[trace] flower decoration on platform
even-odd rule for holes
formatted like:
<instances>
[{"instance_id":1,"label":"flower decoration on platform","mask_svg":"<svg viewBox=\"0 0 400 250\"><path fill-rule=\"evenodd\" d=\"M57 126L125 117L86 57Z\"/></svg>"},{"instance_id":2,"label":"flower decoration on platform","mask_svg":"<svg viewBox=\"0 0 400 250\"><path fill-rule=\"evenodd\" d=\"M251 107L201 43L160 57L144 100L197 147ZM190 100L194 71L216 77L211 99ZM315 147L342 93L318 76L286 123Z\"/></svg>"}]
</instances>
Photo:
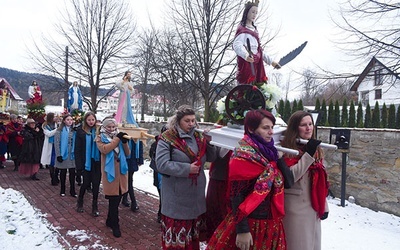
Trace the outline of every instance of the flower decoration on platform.
<instances>
[{"instance_id":1,"label":"flower decoration on platform","mask_svg":"<svg viewBox=\"0 0 400 250\"><path fill-rule=\"evenodd\" d=\"M245 115L250 110L255 109L264 108L270 111L276 115L275 107L276 103L280 100L281 96L281 91L279 87L274 84L271 83L267 84L243 85L238 85L228 93L228 95L220 99L217 103L217 109L220 115L218 123L222 125L233 124L243 124ZM226 104L227 99L230 103Z\"/></svg>"},{"instance_id":2,"label":"flower decoration on platform","mask_svg":"<svg viewBox=\"0 0 400 250\"><path fill-rule=\"evenodd\" d=\"M81 110L76 109L72 111L71 115L74 121L74 122L76 125L81 123L84 116L85 112Z\"/></svg>"},{"instance_id":3,"label":"flower decoration on platform","mask_svg":"<svg viewBox=\"0 0 400 250\"><path fill-rule=\"evenodd\" d=\"M35 102L27 103L27 106L28 118L31 118L40 123L44 122L45 113L45 109L44 108L46 104L45 103L41 101L42 102Z\"/></svg>"}]
</instances>

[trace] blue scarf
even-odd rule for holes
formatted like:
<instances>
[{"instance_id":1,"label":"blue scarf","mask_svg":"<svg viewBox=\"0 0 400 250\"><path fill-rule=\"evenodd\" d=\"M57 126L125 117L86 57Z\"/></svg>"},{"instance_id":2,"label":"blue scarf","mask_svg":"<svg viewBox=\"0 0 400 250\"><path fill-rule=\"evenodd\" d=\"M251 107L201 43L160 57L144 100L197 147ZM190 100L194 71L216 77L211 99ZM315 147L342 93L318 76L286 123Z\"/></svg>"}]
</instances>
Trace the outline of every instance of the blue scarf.
<instances>
[{"instance_id":1,"label":"blue scarf","mask_svg":"<svg viewBox=\"0 0 400 250\"><path fill-rule=\"evenodd\" d=\"M54 135L50 137L49 136L48 143L54 143ZM45 128L50 131L54 129L54 127L53 129L50 125L46 125L46 127Z\"/></svg>"},{"instance_id":2,"label":"blue scarf","mask_svg":"<svg viewBox=\"0 0 400 250\"><path fill-rule=\"evenodd\" d=\"M107 175L107 179L109 182L113 182L115 178L114 154L114 149L106 155L105 164L105 172ZM120 173L123 175L127 174L128 170L125 153L121 141L119 144L119 152L118 156L120 164ZM110 139L106 137L105 133L101 133L101 141L106 144L110 143Z\"/></svg>"},{"instance_id":3,"label":"blue scarf","mask_svg":"<svg viewBox=\"0 0 400 250\"><path fill-rule=\"evenodd\" d=\"M68 140L69 138L69 132L66 126L64 126L61 132L60 149L63 160L67 160L68 159L68 155L70 155L70 160L74 160L74 154L75 136L76 131L73 131L72 140L70 144ZM69 150L71 147L71 152L69 152ZM71 127L70 130L72 129Z\"/></svg>"},{"instance_id":4,"label":"blue scarf","mask_svg":"<svg viewBox=\"0 0 400 250\"><path fill-rule=\"evenodd\" d=\"M97 145L95 141L95 128L92 128L89 134L86 134L86 149L85 166L85 170L90 171L91 171L91 167L92 159L94 159L94 161L100 161L100 153L97 147Z\"/></svg>"}]
</instances>

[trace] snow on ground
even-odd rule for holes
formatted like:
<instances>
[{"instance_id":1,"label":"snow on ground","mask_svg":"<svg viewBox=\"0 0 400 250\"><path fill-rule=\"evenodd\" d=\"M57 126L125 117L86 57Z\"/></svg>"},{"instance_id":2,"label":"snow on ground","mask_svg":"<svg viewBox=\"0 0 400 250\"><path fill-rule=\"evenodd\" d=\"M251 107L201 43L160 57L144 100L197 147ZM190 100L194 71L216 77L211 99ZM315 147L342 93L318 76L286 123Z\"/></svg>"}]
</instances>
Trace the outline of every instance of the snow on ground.
<instances>
[{"instance_id":1,"label":"snow on ground","mask_svg":"<svg viewBox=\"0 0 400 250\"><path fill-rule=\"evenodd\" d=\"M327 250L341 250L345 249L360 250L369 250L376 249L395 250L400 249L400 217L382 212L376 212L358 205L347 202L345 207L341 207L339 199L329 199L330 211L328 219L322 222L322 249ZM24 249L63 249L57 240L58 235L57 230L46 220L44 215L31 206L24 196L20 192L10 189L4 189L0 187L0 249ZM149 163L147 160L134 175L134 187L154 196L158 196L156 188L152 185L153 181L153 176L152 171L149 167ZM96 237L96 235L89 235L83 230L68 231L68 234L83 241L86 237ZM108 247L100 245L93 246L97 249L106 249ZM78 249L85 250L85 246Z\"/></svg>"}]
</instances>

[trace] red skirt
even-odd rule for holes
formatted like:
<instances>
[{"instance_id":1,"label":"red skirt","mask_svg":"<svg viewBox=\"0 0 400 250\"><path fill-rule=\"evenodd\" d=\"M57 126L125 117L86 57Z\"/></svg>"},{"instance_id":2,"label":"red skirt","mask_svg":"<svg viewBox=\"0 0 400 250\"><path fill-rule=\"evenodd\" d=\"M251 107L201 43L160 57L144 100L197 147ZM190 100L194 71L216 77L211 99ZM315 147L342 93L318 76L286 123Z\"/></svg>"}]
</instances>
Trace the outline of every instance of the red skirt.
<instances>
[{"instance_id":1,"label":"red skirt","mask_svg":"<svg viewBox=\"0 0 400 250\"><path fill-rule=\"evenodd\" d=\"M203 214L196 219L192 220L179 220L175 219L162 215L161 229L162 231L162 248L172 250L179 250L183 249L188 250L200 250L200 232L205 224L203 217Z\"/></svg>"},{"instance_id":2,"label":"red skirt","mask_svg":"<svg viewBox=\"0 0 400 250\"><path fill-rule=\"evenodd\" d=\"M282 219L270 220L256 219L248 218L249 228L250 226L250 232L253 238L253 244L249 249L257 250L261 249L276 250L286 250L286 243L285 236ZM233 215L230 212L225 219L219 226L214 233L208 244L206 249L215 250L229 250L240 249L236 247L236 229Z\"/></svg>"},{"instance_id":3,"label":"red skirt","mask_svg":"<svg viewBox=\"0 0 400 250\"><path fill-rule=\"evenodd\" d=\"M224 219L228 213L228 209L227 186L227 181L218 180L210 179L209 182L207 191L206 200L207 211L205 215L207 228L206 229L206 242L210 239L213 234L215 230Z\"/></svg>"},{"instance_id":4,"label":"red skirt","mask_svg":"<svg viewBox=\"0 0 400 250\"><path fill-rule=\"evenodd\" d=\"M39 172L40 164L22 163L20 163L20 165L18 169L19 173L23 175L27 175L31 176Z\"/></svg>"}]
</instances>

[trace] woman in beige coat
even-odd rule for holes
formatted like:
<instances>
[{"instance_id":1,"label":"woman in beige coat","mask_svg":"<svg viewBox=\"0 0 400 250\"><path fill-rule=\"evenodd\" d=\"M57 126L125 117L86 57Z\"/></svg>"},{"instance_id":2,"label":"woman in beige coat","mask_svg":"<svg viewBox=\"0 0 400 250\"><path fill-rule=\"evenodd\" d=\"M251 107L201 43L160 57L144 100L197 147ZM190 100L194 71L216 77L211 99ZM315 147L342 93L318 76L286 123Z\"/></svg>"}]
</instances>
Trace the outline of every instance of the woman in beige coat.
<instances>
[{"instance_id":1,"label":"woman in beige coat","mask_svg":"<svg viewBox=\"0 0 400 250\"><path fill-rule=\"evenodd\" d=\"M120 203L122 195L128 191L128 168L126 160L126 156L130 155L130 150L127 142L129 140L123 137L127 133L119 132L118 133L116 120L112 118L106 118L103 122L101 126L96 140L97 146L101 154L102 181L105 198L109 200L108 214L107 216L106 225L111 228L114 236L117 237L121 237L121 233L119 223L118 207Z\"/></svg>"},{"instance_id":2,"label":"woman in beige coat","mask_svg":"<svg viewBox=\"0 0 400 250\"><path fill-rule=\"evenodd\" d=\"M284 159L293 174L295 183L290 189L285 189L285 208L284 227L286 235L288 250L321 250L321 220L328 218L328 207L326 198L328 194L328 185L327 174L323 162L323 152L318 146L322 141L315 140L314 127L314 122L310 113L303 111L297 111L290 117L284 139L280 145L297 150L301 153L297 156L289 155L284 155ZM297 138L309 140L309 142L305 145L297 143Z\"/></svg>"}]
</instances>

